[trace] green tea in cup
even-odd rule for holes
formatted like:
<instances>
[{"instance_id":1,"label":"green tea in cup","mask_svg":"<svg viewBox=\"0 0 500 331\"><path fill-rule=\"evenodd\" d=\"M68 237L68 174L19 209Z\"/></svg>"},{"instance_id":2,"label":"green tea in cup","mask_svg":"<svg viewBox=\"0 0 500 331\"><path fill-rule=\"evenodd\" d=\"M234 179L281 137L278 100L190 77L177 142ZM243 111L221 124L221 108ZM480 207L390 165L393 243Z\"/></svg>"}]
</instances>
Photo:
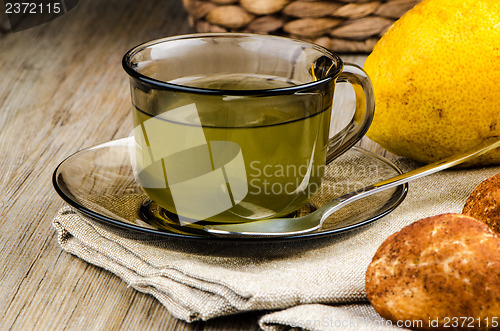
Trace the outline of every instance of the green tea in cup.
<instances>
[{"instance_id":1,"label":"green tea in cup","mask_svg":"<svg viewBox=\"0 0 500 331\"><path fill-rule=\"evenodd\" d=\"M197 34L157 40L138 46L124 56L124 67L130 76L134 122L134 157L137 180L148 196L170 215L175 215L181 224L203 221L236 223L288 215L304 205L319 191L326 164L349 148L365 134L373 115L373 100L369 80L360 68L353 65L344 65L337 55L319 46L306 42L280 37L243 34ZM353 84L359 103L351 123L329 140L329 132L335 81L347 81Z\"/></svg>"}]
</instances>

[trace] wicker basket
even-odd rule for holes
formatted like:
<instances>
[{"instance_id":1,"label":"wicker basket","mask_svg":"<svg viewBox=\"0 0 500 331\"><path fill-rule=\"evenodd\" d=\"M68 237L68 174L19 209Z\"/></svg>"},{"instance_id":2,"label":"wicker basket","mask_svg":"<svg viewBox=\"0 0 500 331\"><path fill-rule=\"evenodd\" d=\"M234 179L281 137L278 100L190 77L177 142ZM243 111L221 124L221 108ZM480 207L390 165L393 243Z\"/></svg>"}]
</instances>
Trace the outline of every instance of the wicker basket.
<instances>
[{"instance_id":1,"label":"wicker basket","mask_svg":"<svg viewBox=\"0 0 500 331\"><path fill-rule=\"evenodd\" d=\"M188 12L191 25L199 32L247 32L282 35L312 41L340 53L369 53L377 41L397 19L421 0L380 0L376 1L364 0L235 0L183 0L184 6Z\"/></svg>"}]
</instances>

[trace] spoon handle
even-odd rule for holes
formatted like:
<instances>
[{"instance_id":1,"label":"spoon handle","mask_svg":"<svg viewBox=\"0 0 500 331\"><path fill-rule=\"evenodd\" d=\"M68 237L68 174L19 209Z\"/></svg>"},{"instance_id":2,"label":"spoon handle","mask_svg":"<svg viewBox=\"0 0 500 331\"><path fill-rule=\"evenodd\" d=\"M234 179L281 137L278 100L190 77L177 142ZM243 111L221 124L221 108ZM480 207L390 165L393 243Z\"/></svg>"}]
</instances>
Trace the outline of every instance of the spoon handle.
<instances>
[{"instance_id":1,"label":"spoon handle","mask_svg":"<svg viewBox=\"0 0 500 331\"><path fill-rule=\"evenodd\" d=\"M500 137L491 137L482 142L483 143L464 153L450 157L391 178L339 197L332 200L312 213L298 218L280 218L257 221L238 224L208 225L203 228L206 231L215 234L247 235L252 236L275 236L301 234L315 230L321 227L325 219L330 215L341 208L350 203L360 199L382 191L408 182L454 166L470 160L496 148L500 147Z\"/></svg>"},{"instance_id":2,"label":"spoon handle","mask_svg":"<svg viewBox=\"0 0 500 331\"><path fill-rule=\"evenodd\" d=\"M440 171L463 163L486 153L496 148L500 147L500 137L496 136L487 139L467 152L452 156L391 178L385 180L378 183L367 186L359 190L347 194L337 198L319 208L321 217L320 225L329 216L343 206L360 199L382 191L408 182Z\"/></svg>"}]
</instances>

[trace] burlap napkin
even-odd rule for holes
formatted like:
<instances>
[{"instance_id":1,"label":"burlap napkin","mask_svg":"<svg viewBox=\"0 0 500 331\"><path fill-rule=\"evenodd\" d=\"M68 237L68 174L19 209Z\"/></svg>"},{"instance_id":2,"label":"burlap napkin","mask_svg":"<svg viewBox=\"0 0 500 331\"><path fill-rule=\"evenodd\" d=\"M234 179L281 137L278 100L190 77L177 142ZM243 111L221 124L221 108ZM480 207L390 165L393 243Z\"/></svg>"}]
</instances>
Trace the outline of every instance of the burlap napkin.
<instances>
[{"instance_id":1,"label":"burlap napkin","mask_svg":"<svg viewBox=\"0 0 500 331\"><path fill-rule=\"evenodd\" d=\"M279 243L264 245L266 253L262 255L262 248L249 245L207 245L196 252L187 252L173 249L167 240L140 239L120 234L90 220L83 218L67 207L62 209L54 219L54 224L59 234L60 245L66 251L114 273L135 289L153 295L175 316L186 321L204 320L245 311L258 310L264 312L259 324L265 330L277 330L295 327L313 330L343 329L348 330L380 330L393 328L390 322L382 319L367 302L364 286L365 271L375 252L384 239L401 228L421 218L445 212L460 212L468 195L481 181L499 172L500 166L481 169L445 171L412 182L406 200L392 213L364 228L324 239L292 243ZM404 172L418 165L400 158L397 162Z\"/></svg>"}]
</instances>

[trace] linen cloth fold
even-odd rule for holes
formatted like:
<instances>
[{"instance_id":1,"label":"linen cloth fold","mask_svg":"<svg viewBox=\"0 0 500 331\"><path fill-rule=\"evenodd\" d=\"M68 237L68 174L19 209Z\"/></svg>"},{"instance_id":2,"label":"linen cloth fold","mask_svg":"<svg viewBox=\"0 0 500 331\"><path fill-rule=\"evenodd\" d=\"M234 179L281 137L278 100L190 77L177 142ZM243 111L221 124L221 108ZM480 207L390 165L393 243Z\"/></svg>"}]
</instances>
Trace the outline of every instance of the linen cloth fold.
<instances>
[{"instance_id":1,"label":"linen cloth fold","mask_svg":"<svg viewBox=\"0 0 500 331\"><path fill-rule=\"evenodd\" d=\"M264 246L268 254L252 254L253 247L249 245L206 245L204 249L193 253L173 249L167 240L136 238L132 235L113 231L101 224L81 216L68 207L61 209L53 220L62 249L90 263L111 271L136 290L153 295L176 317L189 322L249 311L262 311L260 326L266 330L284 330L295 327L310 330L385 330L394 329L397 325L382 319L368 303L364 288L365 272L376 250L385 239L405 226L424 217L450 212L461 212L464 202L470 193L481 181L500 172L500 167L444 171L412 182L405 201L391 213L372 224L344 234L321 239L296 242L289 244L274 243ZM419 166L415 162L400 158L395 161L404 172ZM263 247L255 247L257 253Z\"/></svg>"}]
</instances>

